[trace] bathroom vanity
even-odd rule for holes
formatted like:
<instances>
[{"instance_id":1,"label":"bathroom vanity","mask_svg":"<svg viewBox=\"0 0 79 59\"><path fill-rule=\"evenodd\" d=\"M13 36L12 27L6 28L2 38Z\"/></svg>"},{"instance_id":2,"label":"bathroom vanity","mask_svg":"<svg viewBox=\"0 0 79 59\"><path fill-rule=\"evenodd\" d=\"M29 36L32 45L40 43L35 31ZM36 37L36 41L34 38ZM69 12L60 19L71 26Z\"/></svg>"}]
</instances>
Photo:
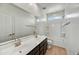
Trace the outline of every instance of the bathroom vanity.
<instances>
[{"instance_id":1,"label":"bathroom vanity","mask_svg":"<svg viewBox=\"0 0 79 59\"><path fill-rule=\"evenodd\" d=\"M38 44L35 48L30 51L27 55L44 55L46 53L47 49L47 39L46 37L43 41Z\"/></svg>"},{"instance_id":2,"label":"bathroom vanity","mask_svg":"<svg viewBox=\"0 0 79 59\"><path fill-rule=\"evenodd\" d=\"M27 36L25 37L19 38L21 41L21 45L16 47L15 48L15 43L14 45L15 41L14 40L10 41L7 41L10 43L4 42L5 43L0 43L0 45L6 43L7 43L7 44L0 46L0 55L44 55L46 53L47 47L47 37L45 36L40 36L39 34L37 38L36 39L34 35L29 35L31 36Z\"/></svg>"}]
</instances>

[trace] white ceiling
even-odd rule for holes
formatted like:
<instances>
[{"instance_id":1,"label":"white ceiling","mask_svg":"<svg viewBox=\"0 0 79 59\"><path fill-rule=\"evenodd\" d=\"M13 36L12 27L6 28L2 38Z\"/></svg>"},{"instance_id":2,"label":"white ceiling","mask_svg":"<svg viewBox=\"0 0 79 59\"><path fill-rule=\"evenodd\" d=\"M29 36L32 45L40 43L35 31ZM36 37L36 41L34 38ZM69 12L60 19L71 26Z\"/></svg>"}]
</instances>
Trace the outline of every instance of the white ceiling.
<instances>
[{"instance_id":1,"label":"white ceiling","mask_svg":"<svg viewBox=\"0 0 79 59\"><path fill-rule=\"evenodd\" d=\"M68 3L64 4L66 3L35 3L37 4L31 3L16 3L18 4L14 4L17 5L19 7L20 7L25 10L34 15L37 16L44 14L45 14L58 11L63 10L65 7L66 9L79 7L79 4L77 3L72 4L74 3L70 4ZM42 9L45 8L47 9Z\"/></svg>"},{"instance_id":2,"label":"white ceiling","mask_svg":"<svg viewBox=\"0 0 79 59\"><path fill-rule=\"evenodd\" d=\"M69 9L79 7L79 3L39 3L37 4L42 11L42 12L46 14L47 13L49 13L59 11L65 9ZM42 9L45 8L47 9Z\"/></svg>"},{"instance_id":3,"label":"white ceiling","mask_svg":"<svg viewBox=\"0 0 79 59\"><path fill-rule=\"evenodd\" d=\"M33 3L34 4L30 3L15 3L13 4L23 9L31 14L35 16L40 16L40 12L41 14L40 10L37 5Z\"/></svg>"},{"instance_id":4,"label":"white ceiling","mask_svg":"<svg viewBox=\"0 0 79 59\"><path fill-rule=\"evenodd\" d=\"M18 4L19 3L15 4L17 6L25 10L26 11L27 11L32 14L32 15L37 16L41 15L55 12L65 9L69 9L70 10L69 12L70 14L73 9L72 8L76 9L74 12L78 11L79 9L79 3L71 3L73 4L68 3L64 4L66 3L38 3L34 4L30 3L20 3ZM55 22L59 22L57 21L59 20L55 21ZM78 9L75 8L77 7ZM45 8L47 9L42 9ZM68 12L67 11L67 13L68 13ZM62 20L61 19L61 21L62 21Z\"/></svg>"},{"instance_id":5,"label":"white ceiling","mask_svg":"<svg viewBox=\"0 0 79 59\"><path fill-rule=\"evenodd\" d=\"M43 13L44 14L48 13L55 12L59 10L63 9L63 5L58 3L39 3L37 4L39 8L40 8ZM47 9L42 9L45 8Z\"/></svg>"},{"instance_id":6,"label":"white ceiling","mask_svg":"<svg viewBox=\"0 0 79 59\"><path fill-rule=\"evenodd\" d=\"M38 6L42 9L44 7L49 8L53 7L52 8L57 5L62 5L63 6L72 8L73 7L79 7L79 3L37 3Z\"/></svg>"},{"instance_id":7,"label":"white ceiling","mask_svg":"<svg viewBox=\"0 0 79 59\"><path fill-rule=\"evenodd\" d=\"M63 4L55 3L39 3L37 4L41 9L45 7L48 8L53 7L57 5L61 5Z\"/></svg>"}]
</instances>

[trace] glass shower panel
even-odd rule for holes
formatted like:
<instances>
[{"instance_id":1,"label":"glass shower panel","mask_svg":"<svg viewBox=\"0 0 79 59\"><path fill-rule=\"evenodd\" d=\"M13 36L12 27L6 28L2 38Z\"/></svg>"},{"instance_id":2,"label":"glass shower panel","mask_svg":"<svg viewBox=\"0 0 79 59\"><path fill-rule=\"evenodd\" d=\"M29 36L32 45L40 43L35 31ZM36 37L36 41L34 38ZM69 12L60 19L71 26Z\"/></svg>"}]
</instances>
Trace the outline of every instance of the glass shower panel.
<instances>
[{"instance_id":1,"label":"glass shower panel","mask_svg":"<svg viewBox=\"0 0 79 59\"><path fill-rule=\"evenodd\" d=\"M48 35L51 40L52 38L54 42L53 43L62 47L64 47L64 38L61 37L62 33L62 25L64 18L64 10L63 10L61 11L60 11L53 13L48 14L48 22L49 30L47 31L49 31Z\"/></svg>"},{"instance_id":2,"label":"glass shower panel","mask_svg":"<svg viewBox=\"0 0 79 59\"><path fill-rule=\"evenodd\" d=\"M9 35L12 33L12 22L11 17L7 15L2 15L1 13L0 18L0 43L11 40L13 38Z\"/></svg>"},{"instance_id":3,"label":"glass shower panel","mask_svg":"<svg viewBox=\"0 0 79 59\"><path fill-rule=\"evenodd\" d=\"M36 30L38 35L46 35L47 37L47 22L46 15L39 17L36 18L36 29L38 30Z\"/></svg>"},{"instance_id":4,"label":"glass shower panel","mask_svg":"<svg viewBox=\"0 0 79 59\"><path fill-rule=\"evenodd\" d=\"M64 15L64 12L62 11L57 12L48 14L48 24L50 28L49 29L49 35L59 35L59 37L62 31L62 25L63 21L64 17L63 19ZM59 28L57 27L58 25L60 29L55 29L56 27ZM53 32L50 31L51 29L52 31ZM54 32L54 30L55 30L55 31Z\"/></svg>"}]
</instances>

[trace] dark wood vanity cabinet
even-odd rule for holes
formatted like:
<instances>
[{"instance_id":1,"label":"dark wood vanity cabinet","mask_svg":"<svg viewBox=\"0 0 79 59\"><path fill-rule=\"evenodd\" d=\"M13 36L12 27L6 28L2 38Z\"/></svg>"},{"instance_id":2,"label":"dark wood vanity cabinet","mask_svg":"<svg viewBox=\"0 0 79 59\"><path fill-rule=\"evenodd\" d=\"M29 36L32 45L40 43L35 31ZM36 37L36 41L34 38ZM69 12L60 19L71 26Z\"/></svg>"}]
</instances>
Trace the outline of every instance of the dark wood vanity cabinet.
<instances>
[{"instance_id":1,"label":"dark wood vanity cabinet","mask_svg":"<svg viewBox=\"0 0 79 59\"><path fill-rule=\"evenodd\" d=\"M47 38L44 40L32 50L26 55L44 55L46 53L47 49L47 44L48 46L47 39Z\"/></svg>"},{"instance_id":2,"label":"dark wood vanity cabinet","mask_svg":"<svg viewBox=\"0 0 79 59\"><path fill-rule=\"evenodd\" d=\"M47 38L39 44L39 52L40 50L39 55L44 55L46 53L47 49Z\"/></svg>"}]
</instances>

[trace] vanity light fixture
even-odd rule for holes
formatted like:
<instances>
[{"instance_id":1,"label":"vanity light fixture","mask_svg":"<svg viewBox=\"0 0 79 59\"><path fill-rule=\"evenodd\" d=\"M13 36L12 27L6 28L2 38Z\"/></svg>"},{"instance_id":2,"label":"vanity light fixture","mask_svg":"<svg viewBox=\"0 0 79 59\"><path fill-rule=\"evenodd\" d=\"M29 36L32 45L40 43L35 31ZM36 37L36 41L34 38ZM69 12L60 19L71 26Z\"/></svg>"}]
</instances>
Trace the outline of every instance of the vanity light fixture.
<instances>
[{"instance_id":1,"label":"vanity light fixture","mask_svg":"<svg viewBox=\"0 0 79 59\"><path fill-rule=\"evenodd\" d=\"M66 14L65 18L74 18L79 16L79 13L75 13L67 15Z\"/></svg>"},{"instance_id":2,"label":"vanity light fixture","mask_svg":"<svg viewBox=\"0 0 79 59\"><path fill-rule=\"evenodd\" d=\"M29 5L33 5L33 3L29 3Z\"/></svg>"}]
</instances>

